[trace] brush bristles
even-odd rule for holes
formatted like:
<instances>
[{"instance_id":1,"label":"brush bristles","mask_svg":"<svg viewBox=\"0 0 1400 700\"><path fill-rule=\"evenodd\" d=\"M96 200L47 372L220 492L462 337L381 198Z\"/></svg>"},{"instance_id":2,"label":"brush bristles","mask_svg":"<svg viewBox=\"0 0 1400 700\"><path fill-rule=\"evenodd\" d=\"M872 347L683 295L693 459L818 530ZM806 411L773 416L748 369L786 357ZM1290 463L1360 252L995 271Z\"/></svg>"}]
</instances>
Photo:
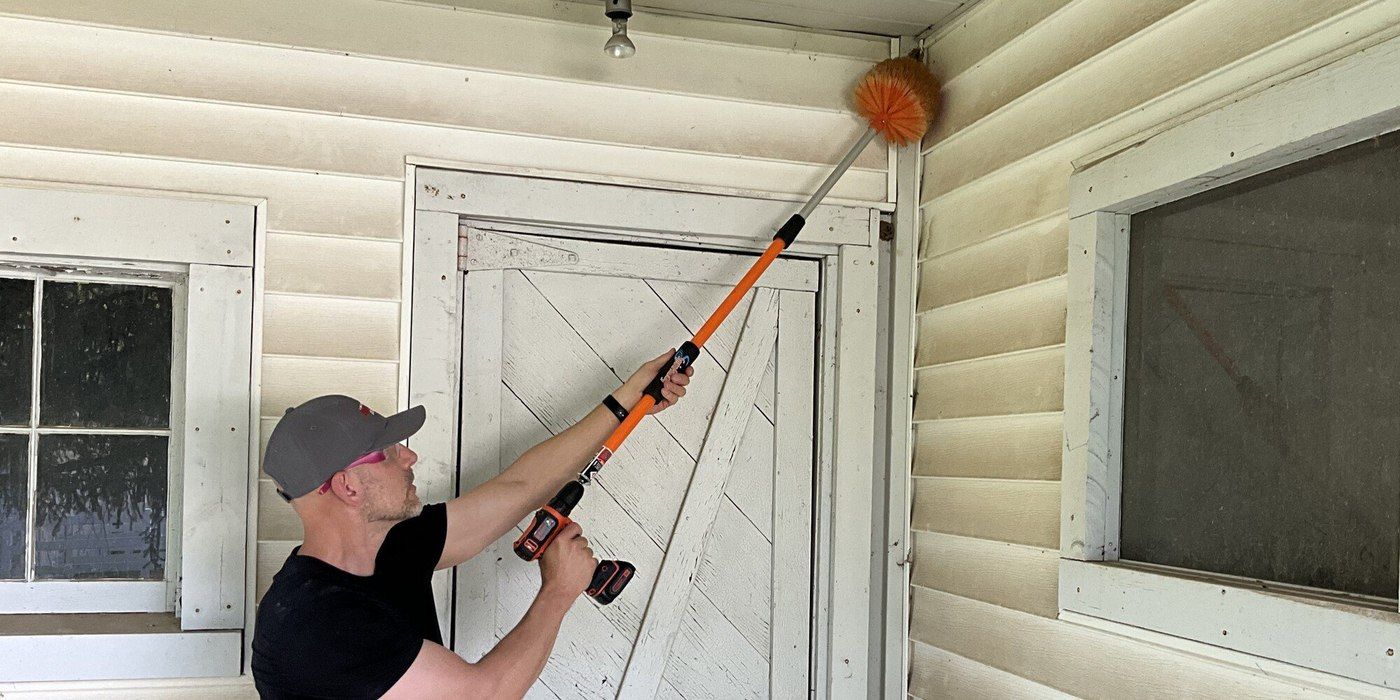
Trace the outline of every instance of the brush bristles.
<instances>
[{"instance_id":1,"label":"brush bristles","mask_svg":"<svg viewBox=\"0 0 1400 700\"><path fill-rule=\"evenodd\" d=\"M884 139L901 146L920 141L937 113L939 86L927 68L919 61L909 57L886 59L872 67L855 87L853 97L857 110Z\"/></svg>"}]
</instances>

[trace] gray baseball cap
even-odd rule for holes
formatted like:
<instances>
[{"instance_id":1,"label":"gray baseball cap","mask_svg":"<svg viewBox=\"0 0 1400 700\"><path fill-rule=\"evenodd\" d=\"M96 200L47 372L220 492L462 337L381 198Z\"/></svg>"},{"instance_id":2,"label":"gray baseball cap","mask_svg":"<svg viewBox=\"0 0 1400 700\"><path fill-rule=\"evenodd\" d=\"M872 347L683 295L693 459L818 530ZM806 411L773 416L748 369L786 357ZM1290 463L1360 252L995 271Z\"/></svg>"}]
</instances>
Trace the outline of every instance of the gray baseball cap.
<instances>
[{"instance_id":1,"label":"gray baseball cap","mask_svg":"<svg viewBox=\"0 0 1400 700\"><path fill-rule=\"evenodd\" d=\"M407 439L419 430L425 422L426 410L420 405L385 418L355 399L344 395L328 395L315 398L287 411L275 427L269 439L264 458L264 471L275 480L283 498L289 500L303 496L317 488L333 475L361 457Z\"/></svg>"}]
</instances>

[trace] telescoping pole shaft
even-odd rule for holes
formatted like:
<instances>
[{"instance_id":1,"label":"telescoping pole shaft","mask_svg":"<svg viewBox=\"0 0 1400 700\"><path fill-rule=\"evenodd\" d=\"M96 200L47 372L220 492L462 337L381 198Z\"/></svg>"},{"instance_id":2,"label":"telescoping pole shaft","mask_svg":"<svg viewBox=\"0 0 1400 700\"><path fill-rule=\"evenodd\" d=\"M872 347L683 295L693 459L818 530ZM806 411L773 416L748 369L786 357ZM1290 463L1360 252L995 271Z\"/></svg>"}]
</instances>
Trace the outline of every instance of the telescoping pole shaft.
<instances>
[{"instance_id":1,"label":"telescoping pole shaft","mask_svg":"<svg viewBox=\"0 0 1400 700\"><path fill-rule=\"evenodd\" d=\"M580 473L577 480L569 482L555 497L555 501L568 497L571 507L582 496L582 489L617 451L640 422L657 403L664 400L662 389L665 377L673 371L683 372L698 358L700 350L781 253L796 239L811 213L876 135L875 129L871 128L855 144L807 202L778 229L769 245L690 340L680 346L667 364L661 368L645 389L641 398L621 423L604 442L597 454ZM515 551L523 560L537 559L552 540L546 529L552 530L559 521L543 508L516 542ZM614 589L614 597L626 583L625 579Z\"/></svg>"}]
</instances>

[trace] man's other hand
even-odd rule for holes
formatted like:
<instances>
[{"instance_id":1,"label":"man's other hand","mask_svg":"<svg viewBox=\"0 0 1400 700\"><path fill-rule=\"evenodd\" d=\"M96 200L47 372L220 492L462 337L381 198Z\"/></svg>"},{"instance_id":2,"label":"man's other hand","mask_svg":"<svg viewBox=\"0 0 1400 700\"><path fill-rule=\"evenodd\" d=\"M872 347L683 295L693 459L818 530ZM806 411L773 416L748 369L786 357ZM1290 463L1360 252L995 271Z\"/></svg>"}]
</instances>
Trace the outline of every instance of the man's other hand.
<instances>
[{"instance_id":1,"label":"man's other hand","mask_svg":"<svg viewBox=\"0 0 1400 700\"><path fill-rule=\"evenodd\" d=\"M659 370L669 362L676 352L673 348L643 365L627 379L613 396L625 407L634 406L641 397L643 391ZM677 403L686 394L686 388L695 369L691 365L683 374L672 370L663 380L662 395L664 400L658 403L648 413L655 414Z\"/></svg>"},{"instance_id":2,"label":"man's other hand","mask_svg":"<svg viewBox=\"0 0 1400 700\"><path fill-rule=\"evenodd\" d=\"M547 548L541 558L542 591L571 601L587 588L598 563L578 523L570 523L556 537Z\"/></svg>"}]
</instances>

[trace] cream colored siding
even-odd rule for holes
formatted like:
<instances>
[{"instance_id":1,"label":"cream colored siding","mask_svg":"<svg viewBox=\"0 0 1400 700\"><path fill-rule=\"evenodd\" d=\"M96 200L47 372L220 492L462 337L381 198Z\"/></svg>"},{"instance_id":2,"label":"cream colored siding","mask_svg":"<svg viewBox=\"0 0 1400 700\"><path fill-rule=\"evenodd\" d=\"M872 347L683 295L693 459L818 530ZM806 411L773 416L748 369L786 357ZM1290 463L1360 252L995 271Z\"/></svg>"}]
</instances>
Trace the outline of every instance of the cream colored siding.
<instances>
[{"instance_id":1,"label":"cream colored siding","mask_svg":"<svg viewBox=\"0 0 1400 700\"><path fill-rule=\"evenodd\" d=\"M1058 621L1057 611L1067 246L1067 184L1072 170L1184 119L1368 46L1400 30L1400 3L1377 0L1149 0L1075 0L1045 4L1011 0L987 0L928 41L927 61L946 82L947 112L924 145L920 287L918 305L912 530L911 695L922 698L1041 695L1054 689L1086 697L1292 697L1312 691L1295 681Z\"/></svg>"},{"instance_id":2,"label":"cream colored siding","mask_svg":"<svg viewBox=\"0 0 1400 700\"><path fill-rule=\"evenodd\" d=\"M862 128L844 107L849 82L889 52L887 42L673 18L636 23L637 59L613 62L600 52L607 30L599 8L520 0L521 16L384 0L252 0L231 6L211 0L156 0L116 5L103 1L0 0L0 178L244 196L267 199L266 289L262 367L262 443L284 409L320 393L348 393L385 412L398 404L406 157L677 183L683 186L803 196ZM256 589L259 597L300 535L300 524L264 477L258 485ZM853 200L886 202L889 188L885 148L870 148L833 196Z\"/></svg>"}]
</instances>

